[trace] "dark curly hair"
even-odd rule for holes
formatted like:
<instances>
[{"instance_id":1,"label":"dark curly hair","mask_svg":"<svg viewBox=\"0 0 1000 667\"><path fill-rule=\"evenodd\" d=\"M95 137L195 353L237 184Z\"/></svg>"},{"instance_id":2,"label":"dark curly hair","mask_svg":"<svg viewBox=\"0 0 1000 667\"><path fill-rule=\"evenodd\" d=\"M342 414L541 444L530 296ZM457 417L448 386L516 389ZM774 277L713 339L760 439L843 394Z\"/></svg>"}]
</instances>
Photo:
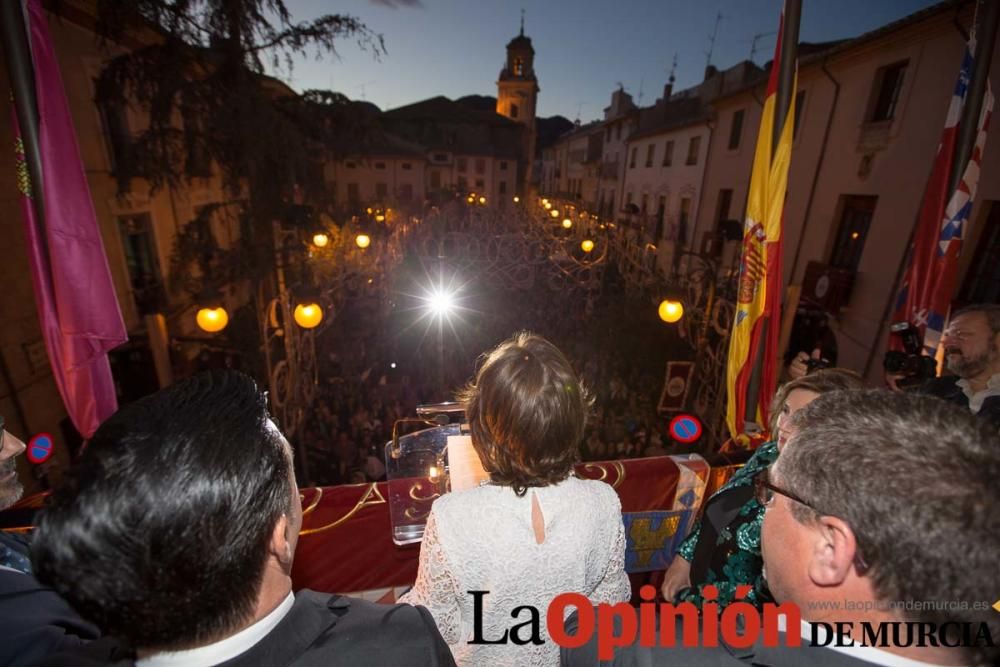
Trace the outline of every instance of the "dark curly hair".
<instances>
[{"instance_id":1,"label":"dark curly hair","mask_svg":"<svg viewBox=\"0 0 1000 667\"><path fill-rule=\"evenodd\" d=\"M519 332L485 355L474 381L458 393L457 399L464 404L474 447L493 483L511 486L517 495L523 496L529 487L546 486L567 479L578 456L578 450L593 401L562 352L543 337L527 332Z\"/></svg>"}]
</instances>

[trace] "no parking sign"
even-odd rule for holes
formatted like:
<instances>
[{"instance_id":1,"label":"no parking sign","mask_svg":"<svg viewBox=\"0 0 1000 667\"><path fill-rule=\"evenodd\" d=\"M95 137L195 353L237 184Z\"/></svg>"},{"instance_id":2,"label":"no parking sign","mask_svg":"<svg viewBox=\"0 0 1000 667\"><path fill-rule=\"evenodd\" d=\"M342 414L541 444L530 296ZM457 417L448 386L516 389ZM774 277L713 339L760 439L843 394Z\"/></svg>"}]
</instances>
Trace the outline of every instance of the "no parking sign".
<instances>
[{"instance_id":1,"label":"no parking sign","mask_svg":"<svg viewBox=\"0 0 1000 667\"><path fill-rule=\"evenodd\" d=\"M687 444L694 442L701 437L703 430L702 424L698 418L689 414L682 414L675 417L670 421L668 430L671 437L675 440L682 443Z\"/></svg>"},{"instance_id":2,"label":"no parking sign","mask_svg":"<svg viewBox=\"0 0 1000 667\"><path fill-rule=\"evenodd\" d=\"M39 433L32 437L29 441L26 448L26 457L31 463L40 464L48 460L54 454L54 440L50 434L46 433Z\"/></svg>"}]
</instances>

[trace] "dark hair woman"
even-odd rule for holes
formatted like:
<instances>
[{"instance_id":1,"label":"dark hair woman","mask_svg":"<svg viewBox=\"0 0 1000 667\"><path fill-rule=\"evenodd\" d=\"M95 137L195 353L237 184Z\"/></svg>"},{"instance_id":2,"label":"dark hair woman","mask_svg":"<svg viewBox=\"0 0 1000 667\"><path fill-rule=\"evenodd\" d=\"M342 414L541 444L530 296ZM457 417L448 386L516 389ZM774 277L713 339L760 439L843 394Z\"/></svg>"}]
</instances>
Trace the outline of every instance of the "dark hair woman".
<instances>
[{"instance_id":1,"label":"dark hair woman","mask_svg":"<svg viewBox=\"0 0 1000 667\"><path fill-rule=\"evenodd\" d=\"M434 502L425 529L416 584L400 601L425 606L430 611L459 664L521 665L549 665L559 662L558 646L547 635L542 643L469 644L476 626L484 637L500 636L509 628L512 610L527 604L543 610L559 593L575 592L588 596L594 604L624 602L630 598L630 583L624 571L624 531L619 500L613 488L602 482L572 476L591 403L587 392L563 354L543 337L520 332L486 355L474 381L458 394L465 406L473 446L490 478L488 485L444 495ZM475 597L468 591L490 591L480 603L481 621L474 618Z\"/></svg>"}]
</instances>

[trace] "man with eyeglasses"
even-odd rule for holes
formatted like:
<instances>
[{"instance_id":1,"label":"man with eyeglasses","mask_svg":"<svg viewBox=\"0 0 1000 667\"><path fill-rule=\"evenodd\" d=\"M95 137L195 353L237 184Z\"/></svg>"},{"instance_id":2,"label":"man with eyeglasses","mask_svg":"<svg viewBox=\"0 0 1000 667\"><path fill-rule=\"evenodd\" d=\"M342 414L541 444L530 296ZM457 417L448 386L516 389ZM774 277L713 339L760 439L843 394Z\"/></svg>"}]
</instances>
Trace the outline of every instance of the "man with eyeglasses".
<instances>
[{"instance_id":1,"label":"man with eyeglasses","mask_svg":"<svg viewBox=\"0 0 1000 667\"><path fill-rule=\"evenodd\" d=\"M993 424L994 428L1000 431L1000 304L978 304L966 307L955 312L942 335L941 344L944 348L946 368L954 374L928 380L918 391L936 396L967 409ZM887 376L889 387L895 389L895 376Z\"/></svg>"},{"instance_id":2,"label":"man with eyeglasses","mask_svg":"<svg viewBox=\"0 0 1000 667\"><path fill-rule=\"evenodd\" d=\"M784 627L776 645L765 645L763 632L753 646L741 649L725 644L709 648L653 647L628 646L616 651L613 665L758 666L917 667L1000 664L1000 648L987 645L984 634L1000 646L1000 615L990 607L1000 595L996 558L1000 551L1000 535L995 526L1000 504L1000 439L988 425L934 397L872 390L825 393L790 418L788 442L764 479L757 480L759 499L766 507L762 530L763 573L778 604L796 606L801 614L800 628ZM597 665L595 641L582 648L563 650L563 665ZM788 638L797 632L802 646L788 646ZM921 626L935 639L919 638Z\"/></svg>"},{"instance_id":3,"label":"man with eyeglasses","mask_svg":"<svg viewBox=\"0 0 1000 667\"><path fill-rule=\"evenodd\" d=\"M50 589L42 586L33 575L30 559L30 543L25 536L0 530L0 637L0 665L11 666L30 665L52 652L72 647L98 636L98 631L94 626L81 620L65 601ZM0 511L9 508L21 498L24 490L17 476L16 459L25 449L25 444L5 429L4 419L0 414Z\"/></svg>"}]
</instances>

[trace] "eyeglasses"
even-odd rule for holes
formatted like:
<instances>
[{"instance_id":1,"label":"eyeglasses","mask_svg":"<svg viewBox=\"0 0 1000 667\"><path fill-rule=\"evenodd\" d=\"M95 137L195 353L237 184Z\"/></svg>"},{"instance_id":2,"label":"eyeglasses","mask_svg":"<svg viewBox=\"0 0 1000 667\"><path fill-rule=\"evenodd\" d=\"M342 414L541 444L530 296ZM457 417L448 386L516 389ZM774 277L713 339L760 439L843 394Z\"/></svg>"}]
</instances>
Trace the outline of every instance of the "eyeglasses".
<instances>
[{"instance_id":1,"label":"eyeglasses","mask_svg":"<svg viewBox=\"0 0 1000 667\"><path fill-rule=\"evenodd\" d=\"M813 504L803 499L796 494L781 488L770 482L767 467L754 477L754 490L756 499L761 506L767 508L776 494L782 495L810 509L817 514L823 516L833 516L816 508ZM863 575L868 571L869 566L862 556L859 549L855 550L854 563L859 575Z\"/></svg>"},{"instance_id":2,"label":"eyeglasses","mask_svg":"<svg viewBox=\"0 0 1000 667\"><path fill-rule=\"evenodd\" d=\"M754 486L755 496L759 504L765 507L769 505L775 494L783 495L811 509L818 514L822 514L819 510L796 494L778 487L770 482L767 469L765 468L754 478Z\"/></svg>"}]
</instances>

